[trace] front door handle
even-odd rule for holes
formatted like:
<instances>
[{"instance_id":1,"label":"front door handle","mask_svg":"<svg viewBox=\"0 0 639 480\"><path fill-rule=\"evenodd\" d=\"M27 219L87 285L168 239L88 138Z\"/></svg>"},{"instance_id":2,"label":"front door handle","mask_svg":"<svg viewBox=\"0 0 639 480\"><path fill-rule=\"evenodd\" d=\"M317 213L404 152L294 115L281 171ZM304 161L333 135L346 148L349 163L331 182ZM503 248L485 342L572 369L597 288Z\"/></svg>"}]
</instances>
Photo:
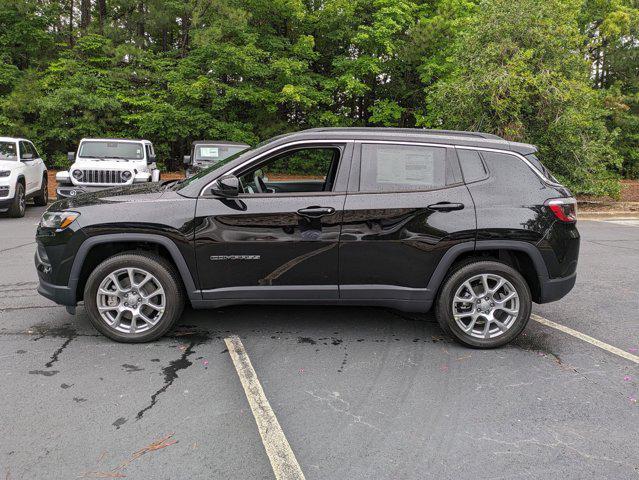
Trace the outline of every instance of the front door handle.
<instances>
[{"instance_id":1,"label":"front door handle","mask_svg":"<svg viewBox=\"0 0 639 480\"><path fill-rule=\"evenodd\" d=\"M460 210L464 208L464 204L460 203L442 202L437 202L439 203L432 204L427 207L432 210L441 211L447 212L448 211Z\"/></svg>"},{"instance_id":2,"label":"front door handle","mask_svg":"<svg viewBox=\"0 0 639 480\"><path fill-rule=\"evenodd\" d=\"M297 211L298 214L305 217L314 218L319 218L324 216L331 215L335 213L335 209L331 207L312 206L304 208Z\"/></svg>"}]
</instances>

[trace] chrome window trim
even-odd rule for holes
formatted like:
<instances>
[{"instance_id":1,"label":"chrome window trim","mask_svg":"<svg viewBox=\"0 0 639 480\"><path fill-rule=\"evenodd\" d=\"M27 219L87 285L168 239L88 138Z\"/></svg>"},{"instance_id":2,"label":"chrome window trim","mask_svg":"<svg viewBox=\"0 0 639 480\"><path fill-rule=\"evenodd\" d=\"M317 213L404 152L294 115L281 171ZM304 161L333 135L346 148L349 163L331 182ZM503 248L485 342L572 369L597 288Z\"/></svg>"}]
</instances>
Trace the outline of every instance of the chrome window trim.
<instances>
[{"instance_id":1,"label":"chrome window trim","mask_svg":"<svg viewBox=\"0 0 639 480\"><path fill-rule=\"evenodd\" d=\"M508 154L516 157L523 161L537 176L545 182L553 186L562 187L564 186L549 179L540 171L529 161L522 155L516 152L504 150L489 148L481 147L461 146L457 146L454 148L469 150L485 151L506 154Z\"/></svg>"},{"instance_id":2,"label":"chrome window trim","mask_svg":"<svg viewBox=\"0 0 639 480\"><path fill-rule=\"evenodd\" d=\"M514 151L492 148L472 146L467 146L444 143L435 143L415 141L397 140L379 140L357 139L318 139L316 140L303 140L295 141L283 144L268 150L246 161L227 172L225 174L233 174L247 165L252 163L270 154L286 148L298 145L317 144L337 144L344 143L377 144L414 145L445 148L452 148L469 150L484 151L511 155L521 160L543 181L553 186L562 187L564 186L549 179L522 155ZM204 191L210 188L217 179L216 178L203 187L198 196L205 196Z\"/></svg>"},{"instance_id":3,"label":"chrome window trim","mask_svg":"<svg viewBox=\"0 0 639 480\"><path fill-rule=\"evenodd\" d=\"M249 165L270 154L289 147L293 147L297 145L320 144L343 144L354 143L356 140L348 139L334 139L332 140L303 140L295 141L280 145L272 149L270 149L248 160L224 173L224 175L235 174L236 171L240 170L246 166ZM204 193L205 191L209 189L212 185L219 177L217 177L202 188L199 193L198 197L205 197L210 198L211 196Z\"/></svg>"}]
</instances>

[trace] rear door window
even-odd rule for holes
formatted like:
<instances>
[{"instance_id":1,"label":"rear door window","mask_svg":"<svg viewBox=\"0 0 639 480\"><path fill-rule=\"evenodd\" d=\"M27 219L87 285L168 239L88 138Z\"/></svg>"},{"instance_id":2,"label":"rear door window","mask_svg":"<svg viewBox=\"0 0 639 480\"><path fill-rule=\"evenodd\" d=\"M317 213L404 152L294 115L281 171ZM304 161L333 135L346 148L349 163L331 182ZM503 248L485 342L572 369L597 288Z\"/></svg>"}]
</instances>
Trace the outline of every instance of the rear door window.
<instances>
[{"instance_id":1,"label":"rear door window","mask_svg":"<svg viewBox=\"0 0 639 480\"><path fill-rule=\"evenodd\" d=\"M475 150L457 149L457 153L461 166L465 183L469 183L485 179L488 175L482 159L480 153Z\"/></svg>"},{"instance_id":2,"label":"rear door window","mask_svg":"<svg viewBox=\"0 0 639 480\"><path fill-rule=\"evenodd\" d=\"M430 190L444 187L447 183L447 148L415 145L363 144L361 151L360 191L377 192L412 191Z\"/></svg>"}]
</instances>

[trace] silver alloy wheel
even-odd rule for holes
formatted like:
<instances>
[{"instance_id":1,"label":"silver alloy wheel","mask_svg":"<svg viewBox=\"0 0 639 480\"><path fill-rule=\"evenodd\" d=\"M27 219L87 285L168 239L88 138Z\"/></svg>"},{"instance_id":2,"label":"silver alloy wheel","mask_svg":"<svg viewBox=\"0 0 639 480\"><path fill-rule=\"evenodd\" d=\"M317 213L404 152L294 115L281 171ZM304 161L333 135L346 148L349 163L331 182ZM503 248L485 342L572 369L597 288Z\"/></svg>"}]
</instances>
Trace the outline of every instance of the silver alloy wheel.
<instances>
[{"instance_id":1,"label":"silver alloy wheel","mask_svg":"<svg viewBox=\"0 0 639 480\"><path fill-rule=\"evenodd\" d=\"M122 333L135 334L147 331L157 324L162 318L166 305L166 296L162 285L154 275L140 268L121 268L111 273L104 278L97 291L96 300L97 307L101 317L109 327Z\"/></svg>"},{"instance_id":2,"label":"silver alloy wheel","mask_svg":"<svg viewBox=\"0 0 639 480\"><path fill-rule=\"evenodd\" d=\"M497 274L482 274L471 277L456 290L452 305L452 311L456 324L467 334L473 337L483 339L495 338L504 334L514 323L518 315L520 305L518 293L510 281Z\"/></svg>"}]
</instances>

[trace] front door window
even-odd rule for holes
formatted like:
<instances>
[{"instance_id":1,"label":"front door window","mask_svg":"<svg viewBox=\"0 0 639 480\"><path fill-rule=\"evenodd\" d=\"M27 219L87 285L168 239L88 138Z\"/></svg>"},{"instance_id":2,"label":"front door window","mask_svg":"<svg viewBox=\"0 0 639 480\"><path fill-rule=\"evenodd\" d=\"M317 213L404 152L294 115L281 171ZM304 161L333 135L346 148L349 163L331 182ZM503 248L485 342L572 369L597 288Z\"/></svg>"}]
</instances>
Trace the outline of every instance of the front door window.
<instances>
[{"instance_id":1,"label":"front door window","mask_svg":"<svg viewBox=\"0 0 639 480\"><path fill-rule=\"evenodd\" d=\"M317 192L327 192L332 190L334 182L340 155L340 149L333 147L323 148L302 148L284 153L254 167L240 175L240 183L245 194Z\"/></svg>"}]
</instances>

